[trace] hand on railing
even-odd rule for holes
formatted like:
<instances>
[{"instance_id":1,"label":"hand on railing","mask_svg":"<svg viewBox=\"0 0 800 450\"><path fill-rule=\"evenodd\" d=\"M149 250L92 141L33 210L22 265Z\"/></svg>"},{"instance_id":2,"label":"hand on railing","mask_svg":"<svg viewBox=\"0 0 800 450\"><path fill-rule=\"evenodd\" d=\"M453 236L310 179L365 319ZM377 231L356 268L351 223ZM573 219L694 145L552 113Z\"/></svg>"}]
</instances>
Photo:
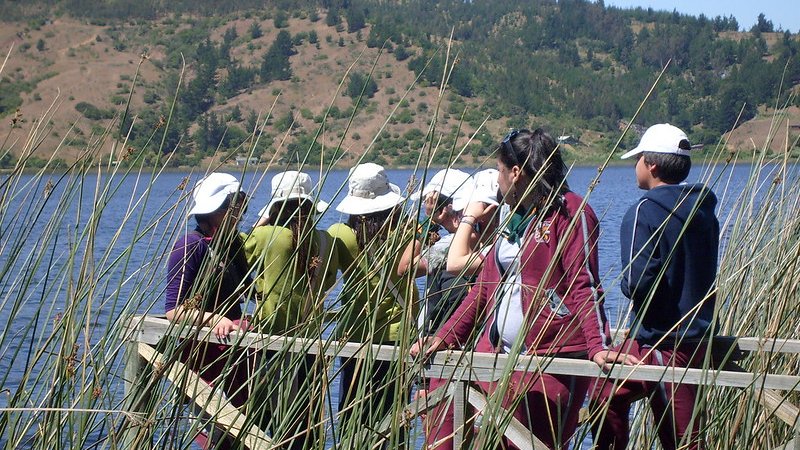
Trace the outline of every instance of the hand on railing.
<instances>
[{"instance_id":1,"label":"hand on railing","mask_svg":"<svg viewBox=\"0 0 800 450\"><path fill-rule=\"evenodd\" d=\"M413 344L409 350L409 356L416 357L421 354L426 358L430 356L433 353L446 347L443 340L441 338L434 336L427 336L419 339L417 342Z\"/></svg>"},{"instance_id":2,"label":"hand on railing","mask_svg":"<svg viewBox=\"0 0 800 450\"><path fill-rule=\"evenodd\" d=\"M425 336L414 343L408 351L408 353L412 358L416 358L420 354L426 358L430 356L431 354L443 349L446 347L442 338L435 336Z\"/></svg>"},{"instance_id":3,"label":"hand on railing","mask_svg":"<svg viewBox=\"0 0 800 450\"><path fill-rule=\"evenodd\" d=\"M242 329L243 330L247 330L246 322L243 324L236 323L239 321L233 321L225 317L221 317L219 321L213 326L213 332L219 340L226 340L231 332Z\"/></svg>"},{"instance_id":4,"label":"hand on railing","mask_svg":"<svg viewBox=\"0 0 800 450\"><path fill-rule=\"evenodd\" d=\"M634 365L641 364L641 361L637 358L627 353L609 350L599 351L592 359L605 372L609 372L613 364L618 363L626 365Z\"/></svg>"}]
</instances>

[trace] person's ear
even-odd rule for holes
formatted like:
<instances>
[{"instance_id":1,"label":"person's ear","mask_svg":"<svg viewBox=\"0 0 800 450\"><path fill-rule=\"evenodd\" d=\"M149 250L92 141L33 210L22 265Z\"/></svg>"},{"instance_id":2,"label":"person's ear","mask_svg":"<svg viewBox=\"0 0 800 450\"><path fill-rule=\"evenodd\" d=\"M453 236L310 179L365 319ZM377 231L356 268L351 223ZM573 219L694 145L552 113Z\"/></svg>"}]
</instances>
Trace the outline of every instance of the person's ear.
<instances>
[{"instance_id":1,"label":"person's ear","mask_svg":"<svg viewBox=\"0 0 800 450\"><path fill-rule=\"evenodd\" d=\"M512 181L515 184L518 180L522 173L522 169L519 166L515 165L511 168L510 172Z\"/></svg>"},{"instance_id":2,"label":"person's ear","mask_svg":"<svg viewBox=\"0 0 800 450\"><path fill-rule=\"evenodd\" d=\"M659 174L658 165L654 164L649 164L645 162L645 166L648 171L652 177L656 179L659 178Z\"/></svg>"}]
</instances>

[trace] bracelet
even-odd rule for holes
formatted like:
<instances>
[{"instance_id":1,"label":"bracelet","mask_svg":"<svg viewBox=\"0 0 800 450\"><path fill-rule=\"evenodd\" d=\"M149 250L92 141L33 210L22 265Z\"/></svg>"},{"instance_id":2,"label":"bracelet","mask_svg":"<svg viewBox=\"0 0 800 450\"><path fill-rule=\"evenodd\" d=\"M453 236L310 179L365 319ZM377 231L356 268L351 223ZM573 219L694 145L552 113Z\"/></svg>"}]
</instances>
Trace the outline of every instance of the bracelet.
<instances>
[{"instance_id":1,"label":"bracelet","mask_svg":"<svg viewBox=\"0 0 800 450\"><path fill-rule=\"evenodd\" d=\"M467 217L472 217L473 219L476 217L472 216L465 216L460 220L460 224L466 224L471 226L476 233L479 233L480 231L478 223L475 221L471 221L467 220Z\"/></svg>"}]
</instances>

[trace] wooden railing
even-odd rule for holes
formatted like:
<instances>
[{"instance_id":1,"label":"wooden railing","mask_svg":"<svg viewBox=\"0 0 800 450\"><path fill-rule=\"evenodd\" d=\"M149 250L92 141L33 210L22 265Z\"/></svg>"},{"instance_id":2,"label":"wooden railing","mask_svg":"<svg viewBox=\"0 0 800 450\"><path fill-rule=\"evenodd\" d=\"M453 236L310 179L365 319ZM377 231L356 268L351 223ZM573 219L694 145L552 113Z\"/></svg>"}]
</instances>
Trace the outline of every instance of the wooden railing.
<instances>
[{"instance_id":1,"label":"wooden railing","mask_svg":"<svg viewBox=\"0 0 800 450\"><path fill-rule=\"evenodd\" d=\"M439 352L431 357L420 370L422 376L452 380L447 387L438 389L423 399L413 402L405 408L403 416L410 420L444 400L451 398L454 406L454 448L463 448L469 433L465 425L471 408L481 411L488 402L481 392L472 387L472 383L497 381L510 370L624 380L635 380L718 386L746 389L756 395L768 415L783 421L795 430L793 439L778 448L789 450L800 450L800 409L788 401L780 392L800 392L800 376L795 375L748 372L732 362L725 362L720 369L674 368L643 365L631 366L615 365L606 374L592 361L550 357L526 356L511 357L503 354L488 354L454 350ZM133 418L144 401L136 394L141 372L147 364L160 376L183 386L184 394L201 407L221 426L252 449L273 448L273 444L264 432L253 426L246 426L244 414L230 404L218 393L203 383L180 362L169 361L152 347L165 337L186 338L201 338L213 343L220 343L208 329L179 328L164 319L151 316L135 316L129 325L126 345L125 376L128 405ZM392 361L409 357L394 346L344 342L337 340L314 340L247 332L233 334L229 340L239 346L260 350L298 352L335 357L364 357L367 353L375 360ZM737 340L739 349L746 352L800 353L800 340L741 337ZM505 436L520 449L546 449L519 421L512 420L505 430ZM124 431L126 449L141 444L144 425L130 419ZM378 432L389 427L392 420L385 420L378 428Z\"/></svg>"}]
</instances>

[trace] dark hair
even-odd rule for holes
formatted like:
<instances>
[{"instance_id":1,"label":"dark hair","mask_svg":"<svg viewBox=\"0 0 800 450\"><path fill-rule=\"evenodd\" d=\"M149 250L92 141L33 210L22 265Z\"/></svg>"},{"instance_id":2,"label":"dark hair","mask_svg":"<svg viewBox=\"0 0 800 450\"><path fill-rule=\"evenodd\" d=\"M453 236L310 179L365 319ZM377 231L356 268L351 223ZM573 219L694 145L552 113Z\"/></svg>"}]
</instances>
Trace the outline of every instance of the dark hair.
<instances>
[{"instance_id":1,"label":"dark hair","mask_svg":"<svg viewBox=\"0 0 800 450\"><path fill-rule=\"evenodd\" d=\"M374 241L379 244L385 241L389 230L394 228L397 223L399 223L400 213L399 208L391 208L389 209L369 214L357 215L350 215L348 219L348 226L353 229L356 235L357 242L359 249L365 249L368 245Z\"/></svg>"},{"instance_id":2,"label":"dark hair","mask_svg":"<svg viewBox=\"0 0 800 450\"><path fill-rule=\"evenodd\" d=\"M647 165L653 165L657 166L657 175L660 180L668 184L677 184L682 182L688 177L691 167L691 161L690 156L665 153L645 152L641 153L644 161Z\"/></svg>"},{"instance_id":3,"label":"dark hair","mask_svg":"<svg viewBox=\"0 0 800 450\"><path fill-rule=\"evenodd\" d=\"M538 182L528 188L527 195L531 198L534 205L539 208L545 208L550 200L554 206L560 208L564 205L562 195L552 195L566 193L569 189L566 177L568 169L562 158L559 148L552 136L538 128L533 131L525 129L513 131L506 136L496 149L500 161L507 167L519 166L530 178L540 177Z\"/></svg>"},{"instance_id":4,"label":"dark hair","mask_svg":"<svg viewBox=\"0 0 800 450\"><path fill-rule=\"evenodd\" d=\"M228 194L220 206L215 210L209 213L203 214L195 214L195 219L198 224L210 224L213 216L229 209L234 201L242 205L242 214L247 213L248 197L246 193L239 191L239 192Z\"/></svg>"},{"instance_id":5,"label":"dark hair","mask_svg":"<svg viewBox=\"0 0 800 450\"><path fill-rule=\"evenodd\" d=\"M267 225L272 225L287 226L292 223L306 220L310 217L313 204L310 200L299 199L289 199L277 202L273 204L268 212L269 217L267 220Z\"/></svg>"},{"instance_id":6,"label":"dark hair","mask_svg":"<svg viewBox=\"0 0 800 450\"><path fill-rule=\"evenodd\" d=\"M453 201L452 197L445 195L441 193L438 193L434 209L434 212L439 212L445 209L448 205L452 205Z\"/></svg>"},{"instance_id":7,"label":"dark hair","mask_svg":"<svg viewBox=\"0 0 800 450\"><path fill-rule=\"evenodd\" d=\"M291 230L292 234L292 243L296 251L301 270L310 277L313 275L313 265L310 258L312 239L304 234L309 233L309 224L313 223L312 218L312 214L313 202L305 199L287 199L287 200L273 204L269 212L269 217L267 220L267 225L275 225L285 227Z\"/></svg>"}]
</instances>

